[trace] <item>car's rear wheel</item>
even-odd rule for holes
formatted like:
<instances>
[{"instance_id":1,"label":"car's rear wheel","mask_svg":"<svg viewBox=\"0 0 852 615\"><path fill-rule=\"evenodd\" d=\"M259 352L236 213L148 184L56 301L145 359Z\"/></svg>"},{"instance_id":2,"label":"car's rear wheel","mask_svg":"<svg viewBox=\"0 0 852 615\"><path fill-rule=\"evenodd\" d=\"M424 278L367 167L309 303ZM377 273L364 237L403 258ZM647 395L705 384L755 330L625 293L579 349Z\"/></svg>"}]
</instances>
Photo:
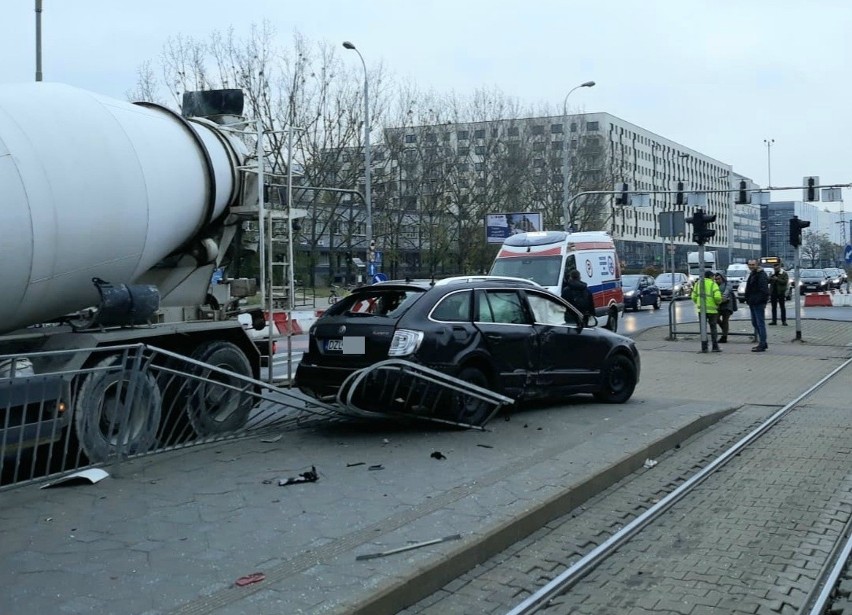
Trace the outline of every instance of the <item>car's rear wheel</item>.
<instances>
[{"instance_id":1,"label":"car's rear wheel","mask_svg":"<svg viewBox=\"0 0 852 615\"><path fill-rule=\"evenodd\" d=\"M597 400L607 403L624 403L633 395L637 382L636 365L628 358L623 355L616 355L608 360L602 372L601 390L594 394Z\"/></svg>"},{"instance_id":2,"label":"car's rear wheel","mask_svg":"<svg viewBox=\"0 0 852 615\"><path fill-rule=\"evenodd\" d=\"M455 393L451 397L449 418L461 423L477 425L486 418L491 409L490 404L471 396ZM490 383L485 373L477 367L464 367L455 377L459 379L482 388L490 389Z\"/></svg>"}]
</instances>

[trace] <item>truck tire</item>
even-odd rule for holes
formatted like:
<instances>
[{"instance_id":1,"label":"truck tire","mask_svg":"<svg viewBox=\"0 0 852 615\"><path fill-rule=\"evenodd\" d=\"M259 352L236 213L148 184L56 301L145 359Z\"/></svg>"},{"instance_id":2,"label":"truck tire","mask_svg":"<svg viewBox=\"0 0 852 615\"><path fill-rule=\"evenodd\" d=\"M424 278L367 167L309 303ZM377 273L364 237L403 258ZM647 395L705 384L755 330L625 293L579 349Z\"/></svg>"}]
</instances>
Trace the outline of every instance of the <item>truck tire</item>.
<instances>
[{"instance_id":1,"label":"truck tire","mask_svg":"<svg viewBox=\"0 0 852 615\"><path fill-rule=\"evenodd\" d=\"M114 355L105 358L94 365L91 372L82 377L74 407L74 428L77 439L88 460L93 463L100 463L115 457L139 454L151 450L155 443L161 415L161 394L155 378L150 373L137 371L123 365L121 356Z\"/></svg>"},{"instance_id":2,"label":"truck tire","mask_svg":"<svg viewBox=\"0 0 852 615\"><path fill-rule=\"evenodd\" d=\"M246 382L215 371L191 365L190 371L195 377L189 383L186 410L188 418L193 430L198 436L203 437L233 432L244 427L247 422L255 400L252 395L221 386L223 384L243 389L247 386ZM230 371L247 378L252 378L252 370L248 359L239 347L228 341L211 341L200 344L191 354L191 358Z\"/></svg>"}]
</instances>

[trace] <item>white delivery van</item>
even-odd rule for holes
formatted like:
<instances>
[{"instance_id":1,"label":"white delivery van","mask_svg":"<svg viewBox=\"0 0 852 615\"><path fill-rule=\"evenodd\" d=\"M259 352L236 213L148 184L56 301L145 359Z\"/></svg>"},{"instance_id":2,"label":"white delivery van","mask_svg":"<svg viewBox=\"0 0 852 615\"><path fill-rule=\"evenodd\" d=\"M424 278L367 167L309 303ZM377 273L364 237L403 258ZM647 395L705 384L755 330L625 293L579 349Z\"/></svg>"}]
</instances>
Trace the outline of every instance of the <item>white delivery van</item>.
<instances>
[{"instance_id":1,"label":"white delivery van","mask_svg":"<svg viewBox=\"0 0 852 615\"><path fill-rule=\"evenodd\" d=\"M613 240L609 234L600 231L570 233L559 231L520 232L505 239L490 270L490 275L508 276L529 279L543 286L556 295L561 295L562 287L572 269L577 269L593 294L596 314L607 319L606 328L617 331L619 314L624 308L620 266Z\"/></svg>"}]
</instances>

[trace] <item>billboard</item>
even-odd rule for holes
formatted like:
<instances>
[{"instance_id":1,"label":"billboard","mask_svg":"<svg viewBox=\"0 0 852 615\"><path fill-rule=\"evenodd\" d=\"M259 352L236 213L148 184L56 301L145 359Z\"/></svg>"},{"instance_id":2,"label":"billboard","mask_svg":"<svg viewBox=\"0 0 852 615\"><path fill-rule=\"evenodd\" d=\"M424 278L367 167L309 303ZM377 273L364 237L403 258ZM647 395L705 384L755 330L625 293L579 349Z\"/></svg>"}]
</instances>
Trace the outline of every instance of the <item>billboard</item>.
<instances>
[{"instance_id":1,"label":"billboard","mask_svg":"<svg viewBox=\"0 0 852 615\"><path fill-rule=\"evenodd\" d=\"M502 243L505 238L515 233L542 231L541 213L523 212L491 214L486 215L486 239L487 243Z\"/></svg>"}]
</instances>

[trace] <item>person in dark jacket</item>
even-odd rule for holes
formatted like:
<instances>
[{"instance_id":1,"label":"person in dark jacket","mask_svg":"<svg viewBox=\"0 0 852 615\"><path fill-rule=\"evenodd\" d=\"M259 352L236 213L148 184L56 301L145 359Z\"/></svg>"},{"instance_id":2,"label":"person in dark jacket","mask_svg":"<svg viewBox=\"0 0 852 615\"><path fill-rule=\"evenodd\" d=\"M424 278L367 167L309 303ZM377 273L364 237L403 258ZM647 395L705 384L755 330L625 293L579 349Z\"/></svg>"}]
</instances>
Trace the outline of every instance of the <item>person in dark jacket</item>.
<instances>
[{"instance_id":1,"label":"person in dark jacket","mask_svg":"<svg viewBox=\"0 0 852 615\"><path fill-rule=\"evenodd\" d=\"M780 305L780 314L783 327L787 326L786 311L786 295L789 282L789 276L787 272L783 270L780 262L774 263L774 272L769 276L772 320L769 325L777 325L777 309Z\"/></svg>"},{"instance_id":2,"label":"person in dark jacket","mask_svg":"<svg viewBox=\"0 0 852 615\"><path fill-rule=\"evenodd\" d=\"M722 297L722 301L719 306L719 324L722 334L719 339L719 343L727 343L727 338L729 330L729 321L732 314L738 309L737 302L737 293L733 289L723 272L719 271L715 273L715 280L719 288Z\"/></svg>"},{"instance_id":3,"label":"person in dark jacket","mask_svg":"<svg viewBox=\"0 0 852 615\"><path fill-rule=\"evenodd\" d=\"M760 267L755 259L750 259L748 263L750 273L746 281L746 286L744 296L750 310L752 324L756 334L758 345L752 348L752 352L762 352L768 349L765 316L765 311L769 296L769 280L764 270Z\"/></svg>"},{"instance_id":4,"label":"person in dark jacket","mask_svg":"<svg viewBox=\"0 0 852 615\"><path fill-rule=\"evenodd\" d=\"M586 283L581 280L581 276L579 271L575 269L570 271L568 281L563 285L561 296L575 307L579 312L585 316L595 315L594 302L593 296Z\"/></svg>"}]
</instances>

